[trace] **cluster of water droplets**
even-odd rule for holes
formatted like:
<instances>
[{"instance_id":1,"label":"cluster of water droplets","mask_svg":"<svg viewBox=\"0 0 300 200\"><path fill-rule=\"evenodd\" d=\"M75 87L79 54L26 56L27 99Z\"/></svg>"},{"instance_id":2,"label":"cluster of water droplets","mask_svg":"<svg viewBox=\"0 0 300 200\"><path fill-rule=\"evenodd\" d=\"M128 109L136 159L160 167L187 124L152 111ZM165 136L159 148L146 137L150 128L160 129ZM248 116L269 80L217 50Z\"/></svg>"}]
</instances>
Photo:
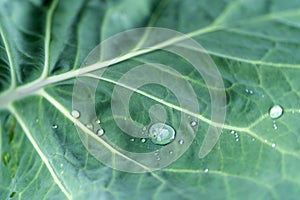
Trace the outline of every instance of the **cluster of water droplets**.
<instances>
[{"instance_id":1,"label":"cluster of water droplets","mask_svg":"<svg viewBox=\"0 0 300 200\"><path fill-rule=\"evenodd\" d=\"M254 93L254 91L250 89L245 89L245 92L248 94L253 95Z\"/></svg>"},{"instance_id":2,"label":"cluster of water droplets","mask_svg":"<svg viewBox=\"0 0 300 200\"><path fill-rule=\"evenodd\" d=\"M72 110L71 113L72 117L76 119L80 118L80 114L81 115L79 111L77 110ZM104 129L100 128L96 130L95 134L100 137L104 135L105 133ZM86 127L92 131L93 131L94 127L95 126L91 123L89 123L85 124ZM95 123L100 125L101 122L98 118L97 120L96 118Z\"/></svg>"},{"instance_id":3,"label":"cluster of water droplets","mask_svg":"<svg viewBox=\"0 0 300 200\"><path fill-rule=\"evenodd\" d=\"M231 129L230 134L234 135L235 141L238 142L240 140L238 132L234 131L236 130L232 130Z\"/></svg>"}]
</instances>

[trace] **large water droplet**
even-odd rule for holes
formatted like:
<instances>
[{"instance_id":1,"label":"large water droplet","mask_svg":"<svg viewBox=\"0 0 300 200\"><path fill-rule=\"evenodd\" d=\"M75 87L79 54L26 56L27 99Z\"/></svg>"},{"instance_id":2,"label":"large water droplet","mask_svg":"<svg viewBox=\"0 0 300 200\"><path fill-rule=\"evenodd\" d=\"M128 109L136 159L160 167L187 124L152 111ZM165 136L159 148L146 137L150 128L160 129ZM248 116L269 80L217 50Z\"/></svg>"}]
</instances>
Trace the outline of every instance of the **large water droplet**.
<instances>
[{"instance_id":1,"label":"large water droplet","mask_svg":"<svg viewBox=\"0 0 300 200\"><path fill-rule=\"evenodd\" d=\"M269 112L269 116L273 119L276 119L282 116L283 112L283 108L279 105L274 105L274 106L270 108Z\"/></svg>"},{"instance_id":2,"label":"large water droplet","mask_svg":"<svg viewBox=\"0 0 300 200\"><path fill-rule=\"evenodd\" d=\"M76 117L76 119L80 117L80 112L76 110L72 110L71 114L75 119Z\"/></svg>"},{"instance_id":3,"label":"large water droplet","mask_svg":"<svg viewBox=\"0 0 300 200\"><path fill-rule=\"evenodd\" d=\"M175 139L175 131L171 126L161 123L156 123L152 125L149 130L149 137L153 143L161 145L163 145L167 144L171 142Z\"/></svg>"}]
</instances>

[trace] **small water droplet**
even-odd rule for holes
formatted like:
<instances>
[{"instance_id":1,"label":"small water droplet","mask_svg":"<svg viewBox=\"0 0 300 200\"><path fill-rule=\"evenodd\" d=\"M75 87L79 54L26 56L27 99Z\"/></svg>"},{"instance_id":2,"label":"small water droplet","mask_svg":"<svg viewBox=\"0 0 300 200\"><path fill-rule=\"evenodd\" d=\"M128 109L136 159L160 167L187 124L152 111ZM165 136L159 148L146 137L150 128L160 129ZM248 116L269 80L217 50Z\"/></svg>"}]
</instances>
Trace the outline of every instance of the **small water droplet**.
<instances>
[{"instance_id":1,"label":"small water droplet","mask_svg":"<svg viewBox=\"0 0 300 200\"><path fill-rule=\"evenodd\" d=\"M166 124L160 123L156 123L152 125L149 130L149 137L154 144L164 145L169 143L173 141L175 138L175 130L170 126Z\"/></svg>"},{"instance_id":2,"label":"small water droplet","mask_svg":"<svg viewBox=\"0 0 300 200\"><path fill-rule=\"evenodd\" d=\"M87 126L86 127L91 130L93 129L93 124L89 123L85 125Z\"/></svg>"},{"instance_id":3,"label":"small water droplet","mask_svg":"<svg viewBox=\"0 0 300 200\"><path fill-rule=\"evenodd\" d=\"M268 142L266 138L264 141L266 144Z\"/></svg>"},{"instance_id":4,"label":"small water droplet","mask_svg":"<svg viewBox=\"0 0 300 200\"><path fill-rule=\"evenodd\" d=\"M191 124L192 127L194 127L198 124L197 123L196 121L192 121Z\"/></svg>"},{"instance_id":5,"label":"small water droplet","mask_svg":"<svg viewBox=\"0 0 300 200\"><path fill-rule=\"evenodd\" d=\"M130 141L133 142L136 140L133 138L131 138Z\"/></svg>"},{"instance_id":6,"label":"small water droplet","mask_svg":"<svg viewBox=\"0 0 300 200\"><path fill-rule=\"evenodd\" d=\"M144 127L143 126L142 131L146 131L147 129L148 128Z\"/></svg>"},{"instance_id":7,"label":"small water droplet","mask_svg":"<svg viewBox=\"0 0 300 200\"><path fill-rule=\"evenodd\" d=\"M255 138L252 138L252 141L255 141Z\"/></svg>"},{"instance_id":8,"label":"small water droplet","mask_svg":"<svg viewBox=\"0 0 300 200\"><path fill-rule=\"evenodd\" d=\"M52 129L57 129L58 127L58 125L54 124L52 125Z\"/></svg>"},{"instance_id":9,"label":"small water droplet","mask_svg":"<svg viewBox=\"0 0 300 200\"><path fill-rule=\"evenodd\" d=\"M274 130L277 130L278 128L277 124L275 122L273 125Z\"/></svg>"},{"instance_id":10,"label":"small water droplet","mask_svg":"<svg viewBox=\"0 0 300 200\"><path fill-rule=\"evenodd\" d=\"M144 143L146 142L146 139L145 138L141 138L141 142Z\"/></svg>"},{"instance_id":11,"label":"small water droplet","mask_svg":"<svg viewBox=\"0 0 300 200\"><path fill-rule=\"evenodd\" d=\"M235 131L233 130L230 131L231 134L235 134Z\"/></svg>"},{"instance_id":12,"label":"small water droplet","mask_svg":"<svg viewBox=\"0 0 300 200\"><path fill-rule=\"evenodd\" d=\"M182 139L181 139L177 142L181 145L184 144L184 140Z\"/></svg>"},{"instance_id":13,"label":"small water droplet","mask_svg":"<svg viewBox=\"0 0 300 200\"><path fill-rule=\"evenodd\" d=\"M239 140L239 138L236 138L235 141L238 142Z\"/></svg>"},{"instance_id":14,"label":"small water droplet","mask_svg":"<svg viewBox=\"0 0 300 200\"><path fill-rule=\"evenodd\" d=\"M100 128L102 129L98 129L97 131L97 135L100 136L104 135L105 132L104 129Z\"/></svg>"},{"instance_id":15,"label":"small water droplet","mask_svg":"<svg viewBox=\"0 0 300 200\"><path fill-rule=\"evenodd\" d=\"M277 147L276 146L275 142L274 144L273 142L271 146L273 147L271 148L273 148Z\"/></svg>"},{"instance_id":16,"label":"small water droplet","mask_svg":"<svg viewBox=\"0 0 300 200\"><path fill-rule=\"evenodd\" d=\"M169 154L173 154L173 151L169 151Z\"/></svg>"},{"instance_id":17,"label":"small water droplet","mask_svg":"<svg viewBox=\"0 0 300 200\"><path fill-rule=\"evenodd\" d=\"M283 108L279 105L274 105L274 106L270 108L269 112L269 116L273 119L276 119L282 116L283 112Z\"/></svg>"},{"instance_id":18,"label":"small water droplet","mask_svg":"<svg viewBox=\"0 0 300 200\"><path fill-rule=\"evenodd\" d=\"M159 160L162 158L158 157L155 159L159 161Z\"/></svg>"},{"instance_id":19,"label":"small water droplet","mask_svg":"<svg viewBox=\"0 0 300 200\"><path fill-rule=\"evenodd\" d=\"M247 89L245 89L245 92L252 95L254 93L253 90Z\"/></svg>"},{"instance_id":20,"label":"small water droplet","mask_svg":"<svg viewBox=\"0 0 300 200\"><path fill-rule=\"evenodd\" d=\"M96 118L95 123L100 124L101 122L98 118L97 120Z\"/></svg>"},{"instance_id":21,"label":"small water droplet","mask_svg":"<svg viewBox=\"0 0 300 200\"><path fill-rule=\"evenodd\" d=\"M80 112L76 110L72 110L71 114L75 119L76 117L76 119L80 117Z\"/></svg>"},{"instance_id":22,"label":"small water droplet","mask_svg":"<svg viewBox=\"0 0 300 200\"><path fill-rule=\"evenodd\" d=\"M205 171L203 172L208 173L209 169L207 168L203 170Z\"/></svg>"}]
</instances>

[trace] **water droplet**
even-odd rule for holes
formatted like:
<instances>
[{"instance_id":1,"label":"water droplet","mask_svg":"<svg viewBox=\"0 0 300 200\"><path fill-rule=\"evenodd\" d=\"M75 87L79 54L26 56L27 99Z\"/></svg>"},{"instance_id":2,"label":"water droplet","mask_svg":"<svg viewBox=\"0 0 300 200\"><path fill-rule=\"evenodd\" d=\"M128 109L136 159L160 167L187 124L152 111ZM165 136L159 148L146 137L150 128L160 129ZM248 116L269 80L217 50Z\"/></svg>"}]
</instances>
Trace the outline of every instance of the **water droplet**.
<instances>
[{"instance_id":1,"label":"water droplet","mask_svg":"<svg viewBox=\"0 0 300 200\"><path fill-rule=\"evenodd\" d=\"M144 143L146 142L146 139L145 138L141 138L141 142Z\"/></svg>"},{"instance_id":2,"label":"water droplet","mask_svg":"<svg viewBox=\"0 0 300 200\"><path fill-rule=\"evenodd\" d=\"M86 127L91 130L93 129L93 125L90 123L89 123L85 125L87 126Z\"/></svg>"},{"instance_id":3,"label":"water droplet","mask_svg":"<svg viewBox=\"0 0 300 200\"><path fill-rule=\"evenodd\" d=\"M171 126L161 123L156 123L152 125L149 130L149 137L154 144L164 145L169 143L173 141L175 138L175 131Z\"/></svg>"},{"instance_id":4,"label":"water droplet","mask_svg":"<svg viewBox=\"0 0 300 200\"><path fill-rule=\"evenodd\" d=\"M142 131L146 131L147 129L148 128L144 127L143 126Z\"/></svg>"},{"instance_id":5,"label":"water droplet","mask_svg":"<svg viewBox=\"0 0 300 200\"><path fill-rule=\"evenodd\" d=\"M277 147L276 146L275 142L274 144L273 142L271 146L273 147L271 148L273 148Z\"/></svg>"},{"instance_id":6,"label":"water droplet","mask_svg":"<svg viewBox=\"0 0 300 200\"><path fill-rule=\"evenodd\" d=\"M155 159L159 161L159 160L162 158L158 157Z\"/></svg>"},{"instance_id":7,"label":"water droplet","mask_svg":"<svg viewBox=\"0 0 300 200\"><path fill-rule=\"evenodd\" d=\"M235 131L233 130L230 131L231 134L235 134Z\"/></svg>"},{"instance_id":8,"label":"water droplet","mask_svg":"<svg viewBox=\"0 0 300 200\"><path fill-rule=\"evenodd\" d=\"M75 119L76 117L76 119L80 117L80 112L76 110L72 110L71 114Z\"/></svg>"},{"instance_id":9,"label":"water droplet","mask_svg":"<svg viewBox=\"0 0 300 200\"><path fill-rule=\"evenodd\" d=\"M173 151L169 151L169 154L173 154Z\"/></svg>"},{"instance_id":10,"label":"water droplet","mask_svg":"<svg viewBox=\"0 0 300 200\"><path fill-rule=\"evenodd\" d=\"M277 130L278 128L277 124L275 122L273 125L274 130Z\"/></svg>"},{"instance_id":11,"label":"water droplet","mask_svg":"<svg viewBox=\"0 0 300 200\"><path fill-rule=\"evenodd\" d=\"M182 139L181 139L177 142L181 145L184 144L184 140Z\"/></svg>"},{"instance_id":12,"label":"water droplet","mask_svg":"<svg viewBox=\"0 0 300 200\"><path fill-rule=\"evenodd\" d=\"M136 140L133 138L131 138L130 141L133 142Z\"/></svg>"},{"instance_id":13,"label":"water droplet","mask_svg":"<svg viewBox=\"0 0 300 200\"><path fill-rule=\"evenodd\" d=\"M252 141L255 141L255 138L252 138Z\"/></svg>"},{"instance_id":14,"label":"water droplet","mask_svg":"<svg viewBox=\"0 0 300 200\"><path fill-rule=\"evenodd\" d=\"M266 144L268 142L266 138L264 141Z\"/></svg>"},{"instance_id":15,"label":"water droplet","mask_svg":"<svg viewBox=\"0 0 300 200\"><path fill-rule=\"evenodd\" d=\"M254 93L253 90L247 89L245 89L245 92L252 95Z\"/></svg>"},{"instance_id":16,"label":"water droplet","mask_svg":"<svg viewBox=\"0 0 300 200\"><path fill-rule=\"evenodd\" d=\"M239 140L239 138L236 138L235 141L238 142Z\"/></svg>"},{"instance_id":17,"label":"water droplet","mask_svg":"<svg viewBox=\"0 0 300 200\"><path fill-rule=\"evenodd\" d=\"M203 172L208 173L209 169L207 168L203 170L205 171Z\"/></svg>"},{"instance_id":18,"label":"water droplet","mask_svg":"<svg viewBox=\"0 0 300 200\"><path fill-rule=\"evenodd\" d=\"M105 132L104 129L100 128L102 129L98 129L97 131L97 135L100 136L104 135Z\"/></svg>"},{"instance_id":19,"label":"water droplet","mask_svg":"<svg viewBox=\"0 0 300 200\"><path fill-rule=\"evenodd\" d=\"M273 119L276 119L282 116L283 112L283 108L279 105L274 105L274 106L270 108L269 112L269 116Z\"/></svg>"},{"instance_id":20,"label":"water droplet","mask_svg":"<svg viewBox=\"0 0 300 200\"><path fill-rule=\"evenodd\" d=\"M101 122L98 118L97 120L96 118L95 123L100 124Z\"/></svg>"},{"instance_id":21,"label":"water droplet","mask_svg":"<svg viewBox=\"0 0 300 200\"><path fill-rule=\"evenodd\" d=\"M196 121L192 121L191 124L192 128L193 127L197 125L197 122Z\"/></svg>"},{"instance_id":22,"label":"water droplet","mask_svg":"<svg viewBox=\"0 0 300 200\"><path fill-rule=\"evenodd\" d=\"M54 124L52 126L53 129L57 129L58 127L58 125Z\"/></svg>"}]
</instances>

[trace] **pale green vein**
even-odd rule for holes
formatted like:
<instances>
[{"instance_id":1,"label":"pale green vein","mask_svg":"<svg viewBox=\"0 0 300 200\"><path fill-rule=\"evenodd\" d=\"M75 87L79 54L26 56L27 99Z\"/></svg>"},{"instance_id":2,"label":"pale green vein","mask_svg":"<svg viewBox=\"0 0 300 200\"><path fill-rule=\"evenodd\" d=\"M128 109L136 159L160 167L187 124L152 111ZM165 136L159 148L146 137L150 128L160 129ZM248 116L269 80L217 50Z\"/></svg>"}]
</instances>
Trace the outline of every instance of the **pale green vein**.
<instances>
[{"instance_id":1,"label":"pale green vein","mask_svg":"<svg viewBox=\"0 0 300 200\"><path fill-rule=\"evenodd\" d=\"M238 1L240 0L237 0L230 2L223 11L214 21L212 24L214 25L218 25L225 21L226 17L231 14L233 9L242 2Z\"/></svg>"},{"instance_id":2,"label":"pale green vein","mask_svg":"<svg viewBox=\"0 0 300 200\"><path fill-rule=\"evenodd\" d=\"M69 111L53 97L43 90L42 90L38 93L42 96L58 110L66 117L71 121L76 124L77 128L78 127L87 134L94 139L105 146L105 147L113 153L122 157L128 160L144 169L146 170L144 171L150 172L154 170L152 169L151 169L138 162L137 161L132 159L114 148L104 140L100 137L99 137L78 120L71 116L70 111Z\"/></svg>"},{"instance_id":3,"label":"pale green vein","mask_svg":"<svg viewBox=\"0 0 300 200\"><path fill-rule=\"evenodd\" d=\"M212 121L197 113L195 113L192 111L182 108L179 106L175 105L157 97L147 93L141 90L124 84L117 81L112 80L108 78L103 77L94 75L95 74L84 74L83 76L89 77L104 81L110 83L114 84L135 92L141 95L153 100L157 102L179 111L189 115L197 118L202 121L212 125L216 127L222 127L222 125L218 123Z\"/></svg>"},{"instance_id":4,"label":"pale green vein","mask_svg":"<svg viewBox=\"0 0 300 200\"><path fill-rule=\"evenodd\" d=\"M251 18L250 18L243 20L237 22L236 25L243 25L248 26L246 25L257 23L264 22L272 20L279 19L285 17L295 17L299 15L300 15L300 9L296 9L294 10L288 10L280 12L267 13L267 14L262 15Z\"/></svg>"},{"instance_id":5,"label":"pale green vein","mask_svg":"<svg viewBox=\"0 0 300 200\"><path fill-rule=\"evenodd\" d=\"M239 127L223 124L217 123L199 114L189 110L182 108L179 106L175 105L157 97L147 93L143 91L136 88L133 88L127 85L121 83L104 77L100 77L93 74L87 74L83 75L85 76L97 79L120 86L127 89L135 92L146 97L164 105L194 117L206 123L215 127L223 128L229 130L234 130L239 132L243 132L255 138L261 142L262 143L270 147L272 147L272 143L266 143L264 138L260 137L259 135L252 131L250 127ZM294 157L300 158L300 155L297 154L293 152L290 152L277 146L278 147L274 148L282 154L286 154L296 156ZM266 116L267 115L264 115L256 121L254 124L258 123L263 120Z\"/></svg>"},{"instance_id":6,"label":"pale green vein","mask_svg":"<svg viewBox=\"0 0 300 200\"><path fill-rule=\"evenodd\" d=\"M246 180L260 185L265 188L266 188L270 191L274 198L279 199L279 198L274 189L273 186L263 182L259 181L256 179L249 177L238 175L233 174L229 174L225 172L210 170L207 172L206 172L202 170L184 169L179 169L165 168L167 169L162 169L162 171L167 172L173 173L188 174L195 174L216 175L228 178L229 177Z\"/></svg>"},{"instance_id":7,"label":"pale green vein","mask_svg":"<svg viewBox=\"0 0 300 200\"><path fill-rule=\"evenodd\" d=\"M40 89L48 85L59 82L74 78L83 74L91 72L98 70L102 68L108 67L121 62L135 57L141 55L146 54L173 44L181 41L186 39L186 36L181 36L172 38L163 42L159 43L155 45L151 48L134 51L122 56L109 60L101 62L96 63L86 67L71 71L61 74L46 78L47 79L39 79L33 82L19 87L12 91L0 94L0 100L3 104L0 104L0 110L5 108L12 102L25 97L33 94ZM202 34L217 30L219 27L207 27L191 33L191 36L199 35Z\"/></svg>"},{"instance_id":8,"label":"pale green vein","mask_svg":"<svg viewBox=\"0 0 300 200\"><path fill-rule=\"evenodd\" d=\"M3 154L2 150L3 144L2 138L3 139L2 137L4 136L4 135L2 131L2 127L5 125L1 123L3 123L1 119L0 120L0 127L1 125L0 132L0 156L4 155Z\"/></svg>"},{"instance_id":9,"label":"pale green vein","mask_svg":"<svg viewBox=\"0 0 300 200\"><path fill-rule=\"evenodd\" d=\"M9 63L10 70L11 80L10 90L14 89L17 85L16 72L16 70L14 62L13 57L8 40L6 34L3 29L2 25L0 23L0 35L3 41L5 48Z\"/></svg>"},{"instance_id":10,"label":"pale green vein","mask_svg":"<svg viewBox=\"0 0 300 200\"><path fill-rule=\"evenodd\" d=\"M37 173L36 171L35 175L22 191L19 193L19 199L22 199L22 194L36 181L40 175L41 171L43 168L44 164L42 162L40 166L40 168L39 166Z\"/></svg>"},{"instance_id":11,"label":"pale green vein","mask_svg":"<svg viewBox=\"0 0 300 200\"><path fill-rule=\"evenodd\" d=\"M285 68L300 69L300 64L296 64L278 63L269 62L258 60L253 60L245 58L242 58L234 56L228 55L221 53L215 52L208 50L206 52L211 55L217 56L220 57L227 59L233 60L241 62L248 63L253 65L257 65L273 67L281 68Z\"/></svg>"},{"instance_id":12,"label":"pale green vein","mask_svg":"<svg viewBox=\"0 0 300 200\"><path fill-rule=\"evenodd\" d=\"M97 141L102 144L110 151L116 155L118 155L144 169L145 169L145 172L149 172L152 176L158 180L163 184L168 184L165 180L155 173L152 171L155 169L151 169L135 160L134 160L121 152L114 148L100 137L99 137L93 132L89 129L77 119L71 116L70 111L69 111L61 104L44 90L41 90L37 93L42 96L58 110L67 118L83 131L91 137ZM175 188L171 185L169 185L170 188L180 195L184 196L184 194L179 188ZM45 159L47 160L46 156Z\"/></svg>"},{"instance_id":13,"label":"pale green vein","mask_svg":"<svg viewBox=\"0 0 300 200\"><path fill-rule=\"evenodd\" d=\"M52 25L53 15L57 5L59 1L60 0L54 0L47 14L46 19L46 26L45 35L46 33L44 46L45 50L45 59L44 63L43 72L40 78L43 79L44 79L48 76L50 65L50 49L51 37Z\"/></svg>"},{"instance_id":14,"label":"pale green vein","mask_svg":"<svg viewBox=\"0 0 300 200\"><path fill-rule=\"evenodd\" d=\"M70 193L69 193L67 189L64 185L59 179L54 169L49 162L46 156L41 149L35 140L29 129L24 121L15 108L11 105L9 107L10 111L15 117L18 122L22 128L27 137L35 149L46 166L55 182L64 194L68 199L72 199L72 197Z\"/></svg>"},{"instance_id":15,"label":"pale green vein","mask_svg":"<svg viewBox=\"0 0 300 200\"><path fill-rule=\"evenodd\" d=\"M226 54L220 53L215 51L207 50L201 50L185 45L180 44L176 45L179 46L196 51L198 51L201 53L205 53L219 57L223 58L240 62L248 63L254 65L258 65L271 67L284 68L291 68L300 69L300 64L294 64L280 63L276 63L259 60L258 60L243 58L238 57ZM217 28L214 28L215 31L220 30L222 30ZM192 35L191 33L190 37L194 37L193 33ZM196 35L197 37L197 34Z\"/></svg>"}]
</instances>

